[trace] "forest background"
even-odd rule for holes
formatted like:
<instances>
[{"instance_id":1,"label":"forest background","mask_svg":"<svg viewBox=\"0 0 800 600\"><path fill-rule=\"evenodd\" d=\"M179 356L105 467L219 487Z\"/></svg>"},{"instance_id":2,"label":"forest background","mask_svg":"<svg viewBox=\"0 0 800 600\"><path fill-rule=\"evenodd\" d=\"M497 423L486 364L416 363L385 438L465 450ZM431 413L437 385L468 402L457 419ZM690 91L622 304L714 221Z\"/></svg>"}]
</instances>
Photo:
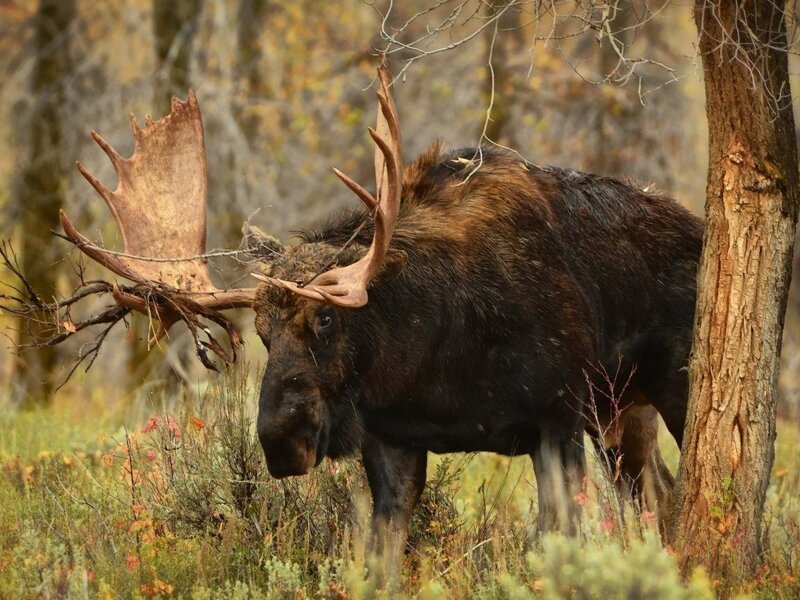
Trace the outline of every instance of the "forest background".
<instances>
[{"instance_id":1,"label":"forest background","mask_svg":"<svg viewBox=\"0 0 800 600\"><path fill-rule=\"evenodd\" d=\"M294 231L313 226L338 209L353 204L352 194L332 175L332 165L363 181L369 180L372 150L365 128L374 121L375 47L381 47L379 7L359 1L336 3L324 11L314 10L314 3L229 2L218 0L167 2L140 1L103 3L73 0L55 3L44 32L37 31L37 2L2 3L0 115L0 222L38 288L66 291L75 283L67 269L52 269L69 249L49 232L58 229L58 209L64 207L75 221L110 247L119 247L119 236L104 204L73 167L77 159L110 186L115 179L109 163L87 133L95 129L125 155L133 151L128 115L158 117L168 112L168 98L195 88L203 111L209 169L208 248L237 248L245 219L286 241ZM632 61L640 57L665 65L621 65L616 50L593 35L575 35L586 28L575 16L551 34L548 22L533 23L530 11L508 11L504 32L485 27L474 39L451 50L416 58L394 89L401 113L406 159L411 160L438 139L454 147L481 143L493 86L495 94L487 138L513 148L533 163L558 165L624 178L673 196L696 213L702 213L706 177L703 89L693 50L695 34L690 7L679 2L651 14L643 28L624 30L639 22L638 13L620 14L616 23ZM116 330L93 368L103 381L113 372L117 383L133 387L174 371L191 380L194 358L176 350L190 337L175 330L166 357L142 355L141 346L120 341ZM17 378L20 363L36 363L36 353L3 352L0 358L3 386L14 405L39 389L43 380L62 383L71 361L61 359L30 378ZM405 2L393 9L391 28L406 25L402 38L416 39L445 21L453 6L412 18L431 3ZM485 5L467 2L461 17L423 45L428 51L471 36L486 23ZM91 371L75 385L95 387ZM397 72L413 54L394 56ZM494 84L488 66L489 48L493 45ZM39 38L49 28L59 30L52 40ZM154 10L174 17L159 17L154 25ZM76 346L57 353L66 359Z\"/></svg>"},{"instance_id":2,"label":"forest background","mask_svg":"<svg viewBox=\"0 0 800 600\"><path fill-rule=\"evenodd\" d=\"M87 132L95 129L125 156L133 150L128 115L160 117L168 111L169 97L195 89L203 112L209 168L208 248L237 248L244 220L287 240L293 231L307 228L355 200L330 171L334 165L361 181L370 181L372 147L365 129L374 122L375 48L385 47L385 31L416 47L394 55L395 72L403 70L394 91L400 114L407 160L438 139L452 146L497 143L512 147L528 160L623 178L673 197L697 214L702 214L705 192L707 144L702 77L690 2L630 2L612 18L614 39L623 42L624 50L594 28L599 2L545 2L556 11L535 15L528 9L507 11L497 28L484 26L496 5L484 2L402 2L393 7L390 21L382 22L383 5L355 0L321 5L310 0L281 3L258 0L122 0L110 3L81 0L0 0L0 233L13 244L23 269L44 293L66 294L76 283L67 245L49 233L58 229L58 209L64 207L81 229L115 249L122 246L105 206L72 166L76 159L112 187L114 172ZM167 344L146 352L144 318L111 333L89 372L80 367L62 387L86 338L49 352L14 352L26 332L9 314L0 314L4 345L0 353L0 410L14 431L0 447L10 481L28 481L27 468L44 478L53 455L100 452L102 464L112 442L95 440L110 431L131 476L137 450L120 426L140 433L152 414L178 413L212 426L178 398L229 398L196 361L189 334L175 328ZM793 284L784 333L779 409L783 427L795 432L800 415L800 290ZM240 317L246 341L244 382L256 379L266 357L246 315ZM160 593L179 582L153 567L150 571L124 564L120 572L139 573L138 593ZM532 482L531 468L494 459L468 471L501 473L500 481ZM75 431L49 436L54 448L24 427L47 427L64 418ZM483 489L483 502L493 507L515 494L503 482ZM430 514L421 531L434 538L448 519ZM60 561L49 556L47 584L58 590ZM458 541L468 547L493 538L475 528L475 538ZM161 500L139 510L152 512L150 526L155 530ZM228 278L237 264L222 260L214 266ZM130 556L146 562L138 535ZM471 499L447 518L465 519ZM236 577L209 579L215 586L241 580ZM101 568L83 566L84 581ZM63 580L79 572L73 559ZM778 462L777 469L796 464L791 457ZM607 528L607 515L600 509L599 528ZM128 527L145 519L134 513ZM530 583L550 581L536 573ZM135 496L136 483L125 489Z\"/></svg>"}]
</instances>

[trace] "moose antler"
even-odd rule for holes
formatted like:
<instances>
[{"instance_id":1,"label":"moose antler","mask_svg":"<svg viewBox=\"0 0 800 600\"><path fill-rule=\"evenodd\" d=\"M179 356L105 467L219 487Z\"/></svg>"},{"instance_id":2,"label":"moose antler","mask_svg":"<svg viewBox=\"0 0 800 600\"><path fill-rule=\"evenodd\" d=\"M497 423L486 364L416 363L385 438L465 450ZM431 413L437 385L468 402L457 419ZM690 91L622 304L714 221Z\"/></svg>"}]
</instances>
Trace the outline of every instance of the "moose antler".
<instances>
[{"instance_id":1,"label":"moose antler","mask_svg":"<svg viewBox=\"0 0 800 600\"><path fill-rule=\"evenodd\" d=\"M368 299L367 288L370 281L377 275L386 256L396 222L399 209L402 181L401 143L397 111L390 90L391 78L387 64L383 61L379 68L380 89L377 93L379 104L376 129L368 129L376 145L375 160L375 174L378 193L378 199L345 174L334 168L335 173L358 197L374 216L375 223L373 240L366 254L353 264L321 273L306 285L302 286L295 283L257 274L252 275L258 279L278 285L300 295L340 306L353 308L365 305Z\"/></svg>"},{"instance_id":2,"label":"moose antler","mask_svg":"<svg viewBox=\"0 0 800 600\"><path fill-rule=\"evenodd\" d=\"M67 311L66 319L59 318L58 331L40 345L57 344L78 331L98 323L110 324L101 334L100 343L109 329L134 310L146 314L158 324L150 343L159 339L178 321L186 322L194 338L198 354L205 367L217 370L205 351L210 349L227 363L235 361L235 351L241 340L236 328L219 310L252 306L255 289L218 289L212 284L206 257L206 165L202 121L196 97L191 92L185 103L173 97L169 115L155 122L147 116L144 129L131 117L135 147L131 158L124 158L95 131L91 135L110 159L118 178L117 190L110 191L79 162L76 167L107 203L120 229L124 244L124 253L111 252L96 245L75 229L63 210L60 215L66 238L87 256L116 274L133 282L133 287L101 282L84 282L72 296L59 302L45 303L31 291L18 314ZM101 314L74 324L68 316L69 308L82 297L109 292L117 304ZM229 354L201 322L199 316L215 322L226 331L232 349ZM5 251L2 258L8 268L13 265Z\"/></svg>"},{"instance_id":3,"label":"moose antler","mask_svg":"<svg viewBox=\"0 0 800 600\"><path fill-rule=\"evenodd\" d=\"M217 310L225 308L248 307L252 305L255 289L221 290L212 285L206 258L206 162L201 114L194 92L190 92L185 103L173 96L170 114L155 122L147 116L143 130L131 116L135 145L133 155L125 160L95 131L91 135L110 159L118 178L118 188L111 192L78 162L77 168L107 203L121 231L125 249L124 255L114 255L94 245L74 228L62 210L61 219L66 235L81 251L113 272L139 284L142 293L115 291L114 297L117 303L155 318L159 324L154 340L160 338L178 320L186 322L195 337L198 350L209 347L228 363L234 361L210 335L207 342L198 340L199 314L221 325L228 333L233 351L241 342L235 327ZM201 359L208 366L205 354L201 352Z\"/></svg>"},{"instance_id":4,"label":"moose antler","mask_svg":"<svg viewBox=\"0 0 800 600\"><path fill-rule=\"evenodd\" d=\"M187 258L205 253L206 221L206 165L201 118L196 98L191 91L186 102L173 98L169 115L155 122L147 117L145 129L141 129L132 114L131 121L135 145L134 154L126 160L95 131L90 134L110 159L118 178L118 188L112 193L79 162L76 167L107 203L121 231L126 254L154 258ZM62 210L61 219L68 236L80 241L83 249L91 257L119 275L133 280L156 281L183 290L214 290L204 259L184 260L180 262L143 261L126 257L118 259L101 250L91 249L91 244L76 232Z\"/></svg>"}]
</instances>

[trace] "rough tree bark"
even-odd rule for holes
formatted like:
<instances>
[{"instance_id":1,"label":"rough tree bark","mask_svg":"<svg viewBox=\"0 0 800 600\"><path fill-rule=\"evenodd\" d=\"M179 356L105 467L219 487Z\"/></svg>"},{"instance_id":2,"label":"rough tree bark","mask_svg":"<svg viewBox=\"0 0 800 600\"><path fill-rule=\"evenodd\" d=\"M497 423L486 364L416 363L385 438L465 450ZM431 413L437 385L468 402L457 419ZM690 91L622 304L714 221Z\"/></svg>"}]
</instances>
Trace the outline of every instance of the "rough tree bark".
<instances>
[{"instance_id":1,"label":"rough tree bark","mask_svg":"<svg viewBox=\"0 0 800 600\"><path fill-rule=\"evenodd\" d=\"M784 7L781 1L695 0L695 15L704 70L709 134L709 164L704 247L701 259L693 351L690 363L690 401L673 510L672 533L685 570L698 563L730 585L751 573L759 561L762 512L774 454L778 370L797 212L797 153L789 85Z\"/></svg>"},{"instance_id":2,"label":"rough tree bark","mask_svg":"<svg viewBox=\"0 0 800 600\"><path fill-rule=\"evenodd\" d=\"M36 289L44 295L54 293L56 279L52 264L60 258L62 250L56 251L51 236L43 237L43 232L59 229L58 218L58 207L64 204L63 197L68 176L66 163L60 151L63 146L67 78L72 69L68 30L75 17L75 0L41 0L36 13L34 46L36 59L34 64L31 91L35 101L30 122L30 155L17 189L15 210L22 270ZM54 388L54 372L58 360L57 348L46 347L21 355L16 371L16 380L23 388L23 403L29 405L49 402ZM46 331L33 321L22 320L20 330L33 338L46 337Z\"/></svg>"}]
</instances>

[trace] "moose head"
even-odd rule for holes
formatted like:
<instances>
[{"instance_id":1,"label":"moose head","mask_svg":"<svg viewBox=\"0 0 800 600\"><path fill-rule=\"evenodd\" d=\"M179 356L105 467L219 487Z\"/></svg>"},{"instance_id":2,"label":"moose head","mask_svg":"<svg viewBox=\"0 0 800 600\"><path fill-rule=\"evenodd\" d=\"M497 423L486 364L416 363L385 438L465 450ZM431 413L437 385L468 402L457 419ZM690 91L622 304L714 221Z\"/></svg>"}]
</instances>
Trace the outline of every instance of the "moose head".
<instances>
[{"instance_id":1,"label":"moose head","mask_svg":"<svg viewBox=\"0 0 800 600\"><path fill-rule=\"evenodd\" d=\"M374 221L373 236L368 249L357 242L358 232L368 223L364 220L344 246L336 246L324 241L309 241L286 249L278 247L267 263L267 276L255 273L254 277L268 284L259 289L253 306L256 312L256 328L270 355L261 388L257 428L270 473L276 477L305 474L326 456L335 457L353 451L359 432L350 431L331 436L332 425L351 420L350 429L358 427L352 408L342 402L344 381L353 364L353 345L348 325L348 313L366 305L368 298L367 289L374 280L386 280L397 275L404 265L405 253L388 251L398 214L402 179L402 167L399 127L396 109L389 91L390 75L383 65L379 70L381 88L378 92L379 107L376 130L368 130L376 145L375 164L377 198L342 172L333 170L363 203Z\"/></svg>"}]
</instances>

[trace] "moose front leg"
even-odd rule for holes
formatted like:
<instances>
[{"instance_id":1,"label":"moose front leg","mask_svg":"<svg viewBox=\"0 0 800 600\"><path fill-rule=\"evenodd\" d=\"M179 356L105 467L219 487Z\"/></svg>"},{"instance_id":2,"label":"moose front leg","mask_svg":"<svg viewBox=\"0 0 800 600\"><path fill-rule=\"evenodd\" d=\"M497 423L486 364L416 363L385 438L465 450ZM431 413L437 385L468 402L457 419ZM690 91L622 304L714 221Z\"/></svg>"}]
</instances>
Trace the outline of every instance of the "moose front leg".
<instances>
[{"instance_id":1,"label":"moose front leg","mask_svg":"<svg viewBox=\"0 0 800 600\"><path fill-rule=\"evenodd\" d=\"M557 531L571 535L575 535L579 517L579 507L576 501L577 494L582 491L585 477L585 457L580 433L559 435L558 432L542 432L541 437L536 445L532 456L538 494L538 532Z\"/></svg>"},{"instance_id":2,"label":"moose front leg","mask_svg":"<svg viewBox=\"0 0 800 600\"><path fill-rule=\"evenodd\" d=\"M362 445L362 458L373 500L373 514L372 547L389 571L399 572L407 539L409 518L412 510L416 505L425 486L426 476L427 451L411 449L391 445L371 435L366 435Z\"/></svg>"}]
</instances>

